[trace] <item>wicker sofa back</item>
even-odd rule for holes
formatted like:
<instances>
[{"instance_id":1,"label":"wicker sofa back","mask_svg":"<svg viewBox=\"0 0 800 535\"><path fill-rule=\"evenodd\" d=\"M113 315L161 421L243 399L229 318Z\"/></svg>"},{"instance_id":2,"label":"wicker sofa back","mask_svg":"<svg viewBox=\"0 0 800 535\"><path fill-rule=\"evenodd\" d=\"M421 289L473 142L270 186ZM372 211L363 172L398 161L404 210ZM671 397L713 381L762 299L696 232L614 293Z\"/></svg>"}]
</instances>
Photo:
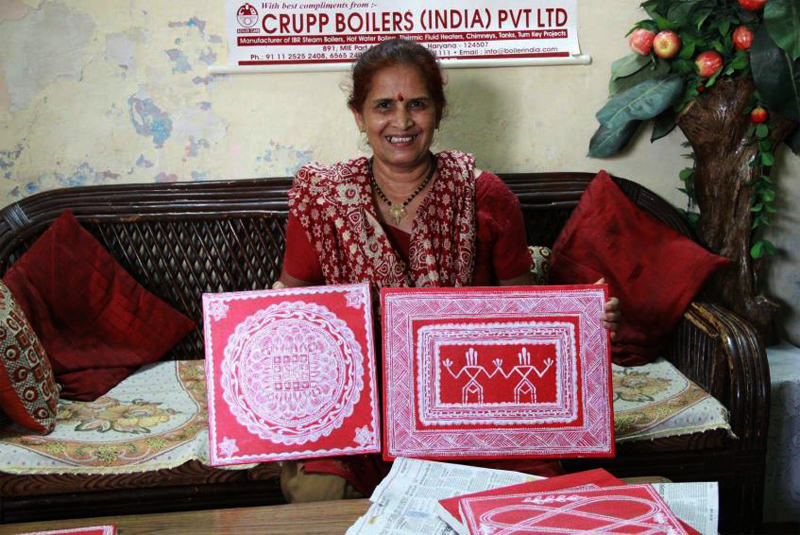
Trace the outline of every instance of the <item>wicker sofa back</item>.
<instances>
[{"instance_id":1,"label":"wicker sofa back","mask_svg":"<svg viewBox=\"0 0 800 535\"><path fill-rule=\"evenodd\" d=\"M219 182L98 186L64 189L37 194L6 207L0 213L0 272L5 272L64 209L71 209L78 219L141 284L195 320L199 326L164 358L171 359L203 359L201 293L268 288L280 273L290 177ZM618 458L604 461L573 460L567 467L576 469L602 465L618 476L661 475L677 481L718 480L721 486L722 530L740 532L760 523L769 387L765 355L751 326L716 304L696 302L689 306L664 355L684 373L728 407L736 440L710 432L619 447ZM551 246L593 175L586 173L534 173L501 175L521 201L530 243ZM690 237L692 233L678 212L654 193L631 181L615 179L629 198L660 221Z\"/></svg>"}]
</instances>

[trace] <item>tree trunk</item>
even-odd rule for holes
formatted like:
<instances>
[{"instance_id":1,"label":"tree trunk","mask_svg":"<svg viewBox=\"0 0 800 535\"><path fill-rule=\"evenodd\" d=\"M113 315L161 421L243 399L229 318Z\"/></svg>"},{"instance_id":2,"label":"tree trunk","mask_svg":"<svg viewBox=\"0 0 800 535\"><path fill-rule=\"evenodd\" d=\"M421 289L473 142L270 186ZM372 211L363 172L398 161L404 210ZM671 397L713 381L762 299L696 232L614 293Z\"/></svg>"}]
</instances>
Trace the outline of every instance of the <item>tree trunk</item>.
<instances>
[{"instance_id":1,"label":"tree trunk","mask_svg":"<svg viewBox=\"0 0 800 535\"><path fill-rule=\"evenodd\" d=\"M750 321L756 328L764 340L770 340L773 332L773 317L779 305L763 294L760 279L764 267L762 261L754 261L750 255L753 238L751 209L755 188L751 185L759 169L748 166L757 153L757 147L745 133L753 125L747 112L754 86L750 78L737 79L721 78L711 88L692 103L678 119L678 125L686 136L695 152L694 186L700 213L697 231L700 238L712 250L731 259L734 263L730 268L714 276L709 285L712 292L722 303ZM770 119L770 141L774 148L791 132L795 124L787 119L773 115Z\"/></svg>"}]
</instances>

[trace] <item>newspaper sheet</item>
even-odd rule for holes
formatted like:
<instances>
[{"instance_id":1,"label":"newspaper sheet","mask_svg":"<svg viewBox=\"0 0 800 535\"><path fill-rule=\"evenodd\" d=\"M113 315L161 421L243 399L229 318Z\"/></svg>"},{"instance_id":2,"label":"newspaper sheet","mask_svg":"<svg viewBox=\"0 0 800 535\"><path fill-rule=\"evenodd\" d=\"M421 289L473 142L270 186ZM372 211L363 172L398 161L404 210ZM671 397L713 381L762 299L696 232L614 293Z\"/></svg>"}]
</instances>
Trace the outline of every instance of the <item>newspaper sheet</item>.
<instances>
[{"instance_id":1,"label":"newspaper sheet","mask_svg":"<svg viewBox=\"0 0 800 535\"><path fill-rule=\"evenodd\" d=\"M717 535L719 515L718 482L691 482L689 483L657 483L652 485L676 515L704 535Z\"/></svg>"},{"instance_id":2,"label":"newspaper sheet","mask_svg":"<svg viewBox=\"0 0 800 535\"><path fill-rule=\"evenodd\" d=\"M540 477L517 472L406 458L397 458L394 462L391 471L376 489L370 499L373 503L369 510L347 531L345 535L455 535L454 531L437 515L438 499L540 479Z\"/></svg>"},{"instance_id":3,"label":"newspaper sheet","mask_svg":"<svg viewBox=\"0 0 800 535\"><path fill-rule=\"evenodd\" d=\"M524 473L397 457L390 472L377 488L370 499L373 503L367 513L361 517L347 531L345 535L458 535L438 515L438 499L526 482L541 478ZM699 482L695 483L661 483L653 485L677 516L705 535L717 535L718 511L718 486L716 482Z\"/></svg>"}]
</instances>

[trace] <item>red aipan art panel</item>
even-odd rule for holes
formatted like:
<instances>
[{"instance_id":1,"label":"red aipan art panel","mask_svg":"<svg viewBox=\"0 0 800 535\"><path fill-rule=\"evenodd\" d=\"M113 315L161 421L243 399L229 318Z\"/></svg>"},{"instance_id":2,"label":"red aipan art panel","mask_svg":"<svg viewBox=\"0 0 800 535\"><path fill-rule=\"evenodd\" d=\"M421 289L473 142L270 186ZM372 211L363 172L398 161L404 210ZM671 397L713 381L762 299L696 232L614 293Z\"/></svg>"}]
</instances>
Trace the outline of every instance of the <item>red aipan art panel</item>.
<instances>
[{"instance_id":1,"label":"red aipan art panel","mask_svg":"<svg viewBox=\"0 0 800 535\"><path fill-rule=\"evenodd\" d=\"M380 451L379 425L371 299L368 284L358 284L203 295L210 457L211 465L217 465L373 453Z\"/></svg>"},{"instance_id":2,"label":"red aipan art panel","mask_svg":"<svg viewBox=\"0 0 800 535\"><path fill-rule=\"evenodd\" d=\"M97 526L74 528L62 529L43 531L20 533L17 535L116 535L117 531L115 525L105 525L101 526Z\"/></svg>"},{"instance_id":3,"label":"red aipan art panel","mask_svg":"<svg viewBox=\"0 0 800 535\"><path fill-rule=\"evenodd\" d=\"M389 460L399 456L434 459L529 458L587 456L614 456L614 445L609 338L601 320L608 289L602 285L548 286L549 287L384 289L381 294L383 323L384 457Z\"/></svg>"},{"instance_id":4,"label":"red aipan art panel","mask_svg":"<svg viewBox=\"0 0 800 535\"><path fill-rule=\"evenodd\" d=\"M467 497L460 501L461 513L470 533L485 535L687 535L687 530L666 504L658 493L649 485L626 485L593 489L568 489L561 491L554 491L488 496Z\"/></svg>"}]
</instances>

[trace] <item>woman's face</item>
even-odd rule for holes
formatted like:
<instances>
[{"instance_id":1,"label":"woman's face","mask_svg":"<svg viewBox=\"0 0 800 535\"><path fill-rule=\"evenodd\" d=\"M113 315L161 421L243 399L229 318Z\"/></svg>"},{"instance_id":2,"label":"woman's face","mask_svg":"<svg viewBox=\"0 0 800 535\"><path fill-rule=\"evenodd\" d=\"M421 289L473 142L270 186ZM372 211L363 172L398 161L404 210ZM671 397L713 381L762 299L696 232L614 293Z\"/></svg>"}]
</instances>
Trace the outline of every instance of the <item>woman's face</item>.
<instances>
[{"instance_id":1,"label":"woman's face","mask_svg":"<svg viewBox=\"0 0 800 535\"><path fill-rule=\"evenodd\" d=\"M361 110L352 110L360 130L365 131L375 159L386 167L404 170L427 164L429 150L432 143L436 122L436 112L434 103L418 70L411 65L399 64L379 70L373 77L371 88L366 97Z\"/></svg>"}]
</instances>

